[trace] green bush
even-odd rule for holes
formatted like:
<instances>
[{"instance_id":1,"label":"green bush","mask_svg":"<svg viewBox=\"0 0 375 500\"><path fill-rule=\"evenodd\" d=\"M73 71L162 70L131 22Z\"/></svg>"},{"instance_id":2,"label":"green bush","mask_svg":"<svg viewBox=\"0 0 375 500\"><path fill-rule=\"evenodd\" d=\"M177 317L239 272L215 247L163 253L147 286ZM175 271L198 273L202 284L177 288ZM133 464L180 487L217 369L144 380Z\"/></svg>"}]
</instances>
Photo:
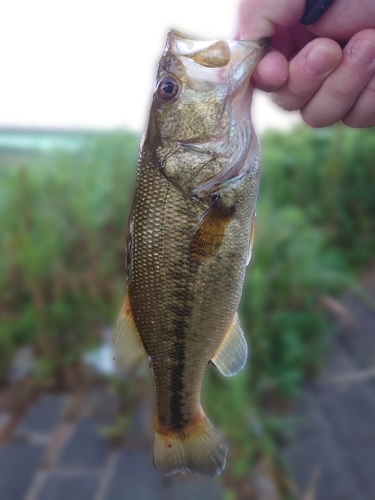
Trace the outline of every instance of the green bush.
<instances>
[{"instance_id":1,"label":"green bush","mask_svg":"<svg viewBox=\"0 0 375 500\"><path fill-rule=\"evenodd\" d=\"M363 270L375 252L375 172L374 164L375 152L374 129L355 130L338 125L327 129L317 130L301 127L288 134L273 132L266 135L263 141L263 171L261 197L272 198L274 207L290 205L296 207L306 215L309 224L322 228L330 246L340 253L347 264L354 271Z\"/></svg>"},{"instance_id":2,"label":"green bush","mask_svg":"<svg viewBox=\"0 0 375 500\"><path fill-rule=\"evenodd\" d=\"M303 212L294 207L283 207L276 210L265 200L260 202L258 212L258 221L252 262L249 266L240 310L244 328L248 334L253 353L251 359L253 376L257 382L252 384L253 388L272 387L284 395L295 396L307 369L313 370L319 366L322 354L322 341L325 335L326 320L318 305L319 294L332 293L348 283L338 255L327 247L323 232L311 226Z\"/></svg>"},{"instance_id":3,"label":"green bush","mask_svg":"<svg viewBox=\"0 0 375 500\"><path fill-rule=\"evenodd\" d=\"M0 268L0 373L5 370L17 345L28 343L35 345L42 372L54 371L77 359L88 346L97 340L98 326L111 323L124 288L124 258L125 221L133 186L136 160L138 152L138 138L128 135L113 135L88 141L85 148L79 153L56 152L47 158L33 157L25 164L0 167L1 184L0 201L1 251Z\"/></svg>"}]
</instances>

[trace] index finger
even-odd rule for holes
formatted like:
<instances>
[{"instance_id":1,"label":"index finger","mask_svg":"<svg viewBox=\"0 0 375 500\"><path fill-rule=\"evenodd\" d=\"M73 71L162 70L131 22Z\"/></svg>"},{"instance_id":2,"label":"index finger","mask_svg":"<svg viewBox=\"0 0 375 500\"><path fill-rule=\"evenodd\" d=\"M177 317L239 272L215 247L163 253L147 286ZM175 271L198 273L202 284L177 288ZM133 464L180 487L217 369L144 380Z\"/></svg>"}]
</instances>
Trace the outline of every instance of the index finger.
<instances>
[{"instance_id":1,"label":"index finger","mask_svg":"<svg viewBox=\"0 0 375 500\"><path fill-rule=\"evenodd\" d=\"M298 23L304 12L306 1L302 0L240 0L238 11L238 18L235 39L254 40L265 37L272 37L275 33L279 25L288 28Z\"/></svg>"}]
</instances>

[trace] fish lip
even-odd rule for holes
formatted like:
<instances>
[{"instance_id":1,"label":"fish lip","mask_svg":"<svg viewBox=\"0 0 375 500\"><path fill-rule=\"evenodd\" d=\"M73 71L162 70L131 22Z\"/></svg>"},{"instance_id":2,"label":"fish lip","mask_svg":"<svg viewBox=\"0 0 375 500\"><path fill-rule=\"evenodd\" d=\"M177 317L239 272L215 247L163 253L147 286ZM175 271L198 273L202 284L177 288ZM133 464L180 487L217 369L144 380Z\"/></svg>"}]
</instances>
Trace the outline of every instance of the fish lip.
<instances>
[{"instance_id":1,"label":"fish lip","mask_svg":"<svg viewBox=\"0 0 375 500\"><path fill-rule=\"evenodd\" d=\"M198 41L212 41L219 40L219 39L208 37L199 36L185 33L179 30L175 29L170 29L167 35L169 39L169 37L177 38L185 40Z\"/></svg>"}]
</instances>

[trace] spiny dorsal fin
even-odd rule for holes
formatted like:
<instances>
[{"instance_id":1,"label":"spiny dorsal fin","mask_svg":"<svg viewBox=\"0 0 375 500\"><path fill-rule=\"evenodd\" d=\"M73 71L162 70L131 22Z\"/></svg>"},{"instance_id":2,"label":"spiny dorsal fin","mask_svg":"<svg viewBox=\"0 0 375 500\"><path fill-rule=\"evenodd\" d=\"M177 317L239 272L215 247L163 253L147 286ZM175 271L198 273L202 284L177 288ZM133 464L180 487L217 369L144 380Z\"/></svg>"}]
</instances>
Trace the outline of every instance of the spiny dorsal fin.
<instances>
[{"instance_id":1,"label":"spiny dorsal fin","mask_svg":"<svg viewBox=\"0 0 375 500\"><path fill-rule=\"evenodd\" d=\"M118 318L114 338L114 343L116 355L116 362L123 368L130 369L140 361L146 353L146 352L134 321L128 293L126 293L125 299Z\"/></svg>"},{"instance_id":2,"label":"spiny dorsal fin","mask_svg":"<svg viewBox=\"0 0 375 500\"><path fill-rule=\"evenodd\" d=\"M224 376L232 376L236 374L245 366L247 358L248 349L246 341L238 319L238 315L236 314L233 321L224 338L220 346L211 360Z\"/></svg>"},{"instance_id":3,"label":"spiny dorsal fin","mask_svg":"<svg viewBox=\"0 0 375 500\"><path fill-rule=\"evenodd\" d=\"M228 225L235 211L234 207L228 208L224 207L217 199L206 211L203 215L201 220L195 232L191 242L189 251L190 259L203 264L216 254L220 248Z\"/></svg>"}]
</instances>

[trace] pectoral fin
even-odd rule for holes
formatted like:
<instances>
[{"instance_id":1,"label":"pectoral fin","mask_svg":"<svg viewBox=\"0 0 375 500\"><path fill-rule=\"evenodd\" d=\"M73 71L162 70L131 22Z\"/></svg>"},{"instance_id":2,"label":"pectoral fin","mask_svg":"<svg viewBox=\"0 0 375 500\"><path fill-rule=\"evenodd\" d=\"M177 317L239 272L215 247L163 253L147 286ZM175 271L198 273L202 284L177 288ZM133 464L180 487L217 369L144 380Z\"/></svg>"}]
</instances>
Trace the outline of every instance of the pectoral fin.
<instances>
[{"instance_id":1,"label":"pectoral fin","mask_svg":"<svg viewBox=\"0 0 375 500\"><path fill-rule=\"evenodd\" d=\"M130 369L140 362L142 358L146 355L146 352L134 321L128 292L125 297L125 300L118 317L114 338L114 343L116 355L116 362L123 368Z\"/></svg>"},{"instance_id":2,"label":"pectoral fin","mask_svg":"<svg viewBox=\"0 0 375 500\"><path fill-rule=\"evenodd\" d=\"M228 225L235 211L235 207L227 208L220 204L219 199L211 205L204 214L195 232L190 245L189 253L191 260L201 263L203 263L207 261L217 253L220 248Z\"/></svg>"},{"instance_id":3,"label":"pectoral fin","mask_svg":"<svg viewBox=\"0 0 375 500\"><path fill-rule=\"evenodd\" d=\"M233 321L224 338L219 348L216 352L212 359L212 361L224 376L232 376L238 373L245 365L247 358L248 349L246 341L238 319L238 315L236 314Z\"/></svg>"}]
</instances>

